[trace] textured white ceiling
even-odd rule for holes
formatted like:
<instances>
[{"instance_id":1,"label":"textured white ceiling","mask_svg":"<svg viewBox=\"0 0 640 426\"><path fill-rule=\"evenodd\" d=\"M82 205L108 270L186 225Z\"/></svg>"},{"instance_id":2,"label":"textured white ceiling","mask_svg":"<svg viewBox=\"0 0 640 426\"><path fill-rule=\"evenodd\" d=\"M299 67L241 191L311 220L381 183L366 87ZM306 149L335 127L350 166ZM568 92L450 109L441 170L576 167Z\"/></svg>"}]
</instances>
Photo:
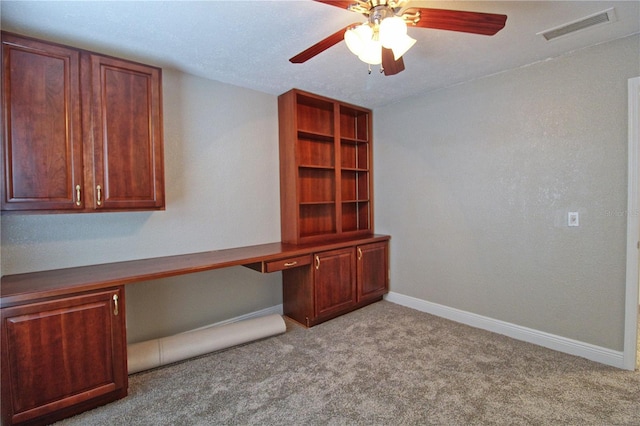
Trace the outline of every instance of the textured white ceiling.
<instances>
[{"instance_id":1,"label":"textured white ceiling","mask_svg":"<svg viewBox=\"0 0 640 426\"><path fill-rule=\"evenodd\" d=\"M372 75L367 74L367 66L350 53L343 41L304 64L290 64L289 58L348 24L364 20L363 15L309 0L283 1L4 1L0 2L2 29L180 70L191 74L276 95L295 87L372 108L391 103L406 97L427 92L561 55L568 52L640 32L640 1L605 2L601 1L411 1L410 5L506 14L508 18L504 29L493 37L410 27L409 34L419 41L404 57L406 71L394 76L383 76L375 66ZM603 11L615 7L617 21L588 29L548 42L536 33Z\"/></svg>"}]
</instances>

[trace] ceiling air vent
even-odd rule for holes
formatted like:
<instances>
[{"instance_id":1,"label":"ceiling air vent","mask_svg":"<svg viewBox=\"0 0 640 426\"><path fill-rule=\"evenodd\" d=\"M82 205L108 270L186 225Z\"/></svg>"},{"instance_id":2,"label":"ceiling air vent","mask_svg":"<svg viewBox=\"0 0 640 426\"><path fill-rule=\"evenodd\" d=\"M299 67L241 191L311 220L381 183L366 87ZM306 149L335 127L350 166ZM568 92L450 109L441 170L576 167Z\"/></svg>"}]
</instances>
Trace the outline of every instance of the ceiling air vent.
<instances>
[{"instance_id":1,"label":"ceiling air vent","mask_svg":"<svg viewBox=\"0 0 640 426\"><path fill-rule=\"evenodd\" d=\"M594 26L614 22L616 18L613 8L594 14L566 24L537 33L537 35L542 35L547 41L560 37Z\"/></svg>"}]
</instances>

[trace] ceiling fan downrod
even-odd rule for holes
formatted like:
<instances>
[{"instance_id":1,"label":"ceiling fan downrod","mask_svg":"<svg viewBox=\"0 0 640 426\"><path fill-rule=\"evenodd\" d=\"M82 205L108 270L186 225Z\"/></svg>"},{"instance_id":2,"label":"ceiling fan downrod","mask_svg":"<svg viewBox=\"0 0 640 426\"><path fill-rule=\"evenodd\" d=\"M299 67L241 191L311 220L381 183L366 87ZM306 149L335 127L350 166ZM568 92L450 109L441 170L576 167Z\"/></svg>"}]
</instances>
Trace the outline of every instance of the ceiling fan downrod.
<instances>
[{"instance_id":1,"label":"ceiling fan downrod","mask_svg":"<svg viewBox=\"0 0 640 426\"><path fill-rule=\"evenodd\" d=\"M371 0L367 1L359 0L355 0L355 2L348 7L349 10L369 16L375 9L380 7L385 8L391 10L395 15L403 7L407 0L401 0L397 1L393 0Z\"/></svg>"}]
</instances>

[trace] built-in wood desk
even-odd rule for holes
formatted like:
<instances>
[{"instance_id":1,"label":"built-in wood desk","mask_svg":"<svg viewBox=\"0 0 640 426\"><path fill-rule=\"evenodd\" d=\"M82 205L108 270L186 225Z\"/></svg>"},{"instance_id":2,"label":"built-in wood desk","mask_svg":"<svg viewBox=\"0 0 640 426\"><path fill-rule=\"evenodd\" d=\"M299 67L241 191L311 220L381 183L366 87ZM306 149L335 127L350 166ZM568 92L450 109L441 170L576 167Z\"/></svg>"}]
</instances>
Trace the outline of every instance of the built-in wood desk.
<instances>
[{"instance_id":1,"label":"built-in wood desk","mask_svg":"<svg viewBox=\"0 0 640 426\"><path fill-rule=\"evenodd\" d=\"M372 235L367 237L316 244L300 245L273 243L205 252L2 276L0 285L1 339L1 395L3 424L8 425L20 423L46 424L126 396L128 383L126 356L124 285L143 281L240 265L262 272L283 271L283 299L284 313L308 327L380 299L388 290L388 235Z\"/></svg>"}]
</instances>

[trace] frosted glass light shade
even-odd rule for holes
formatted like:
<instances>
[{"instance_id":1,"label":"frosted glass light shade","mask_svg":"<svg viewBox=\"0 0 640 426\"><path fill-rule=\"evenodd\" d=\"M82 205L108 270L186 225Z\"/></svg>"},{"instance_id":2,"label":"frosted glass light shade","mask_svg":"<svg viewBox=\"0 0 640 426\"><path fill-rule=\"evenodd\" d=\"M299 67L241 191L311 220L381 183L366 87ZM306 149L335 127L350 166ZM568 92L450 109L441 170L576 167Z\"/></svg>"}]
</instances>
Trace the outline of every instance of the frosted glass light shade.
<instances>
[{"instance_id":1,"label":"frosted glass light shade","mask_svg":"<svg viewBox=\"0 0 640 426\"><path fill-rule=\"evenodd\" d=\"M363 51L358 56L360 60L368 64L372 65L376 65L382 63L382 45L380 41L370 39L365 45Z\"/></svg>"},{"instance_id":2,"label":"frosted glass light shade","mask_svg":"<svg viewBox=\"0 0 640 426\"><path fill-rule=\"evenodd\" d=\"M394 16L383 19L379 28L379 38L384 48L392 49L407 34L407 26L404 20L398 16Z\"/></svg>"},{"instance_id":3,"label":"frosted glass light shade","mask_svg":"<svg viewBox=\"0 0 640 426\"><path fill-rule=\"evenodd\" d=\"M395 61L397 60L407 52L416 42L416 40L406 34L401 39L397 40L391 48L393 52Z\"/></svg>"},{"instance_id":4,"label":"frosted glass light shade","mask_svg":"<svg viewBox=\"0 0 640 426\"><path fill-rule=\"evenodd\" d=\"M344 39L349 49L354 55L358 56L362 53L365 48L367 42L371 40L373 36L373 29L369 25L365 23L354 28L349 29L345 32Z\"/></svg>"}]
</instances>

